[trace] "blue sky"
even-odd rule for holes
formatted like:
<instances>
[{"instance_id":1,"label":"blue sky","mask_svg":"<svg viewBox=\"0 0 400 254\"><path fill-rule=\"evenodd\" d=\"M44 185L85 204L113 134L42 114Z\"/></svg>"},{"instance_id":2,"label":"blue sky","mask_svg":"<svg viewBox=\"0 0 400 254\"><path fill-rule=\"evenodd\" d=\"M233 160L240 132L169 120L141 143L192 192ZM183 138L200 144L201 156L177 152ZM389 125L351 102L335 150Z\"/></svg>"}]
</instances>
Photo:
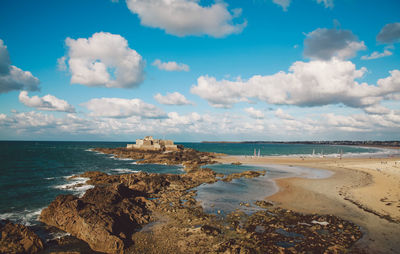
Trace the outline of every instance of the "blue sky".
<instances>
[{"instance_id":1,"label":"blue sky","mask_svg":"<svg viewBox=\"0 0 400 254\"><path fill-rule=\"evenodd\" d=\"M399 56L400 36L400 1L313 0L254 0L250 1L142 0L29 1L3 0L0 5L0 140L131 140L144 135L162 136L182 141L221 140L334 140L348 139L377 140L400 139L400 60Z\"/></svg>"}]
</instances>

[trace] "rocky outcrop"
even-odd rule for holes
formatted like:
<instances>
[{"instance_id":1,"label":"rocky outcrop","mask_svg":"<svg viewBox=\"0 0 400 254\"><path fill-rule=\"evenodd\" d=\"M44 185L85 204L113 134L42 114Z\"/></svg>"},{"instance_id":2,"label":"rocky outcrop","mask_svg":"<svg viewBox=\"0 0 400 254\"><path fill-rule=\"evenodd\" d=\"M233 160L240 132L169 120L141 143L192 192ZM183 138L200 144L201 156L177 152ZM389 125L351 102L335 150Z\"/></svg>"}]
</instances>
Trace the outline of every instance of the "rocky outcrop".
<instances>
[{"instance_id":1,"label":"rocky outcrop","mask_svg":"<svg viewBox=\"0 0 400 254\"><path fill-rule=\"evenodd\" d=\"M0 253L36 253L43 249L43 244L40 238L33 232L25 226L19 224L15 224L8 221L2 220L4 221L0 221L0 231L1 235L0 242Z\"/></svg>"},{"instance_id":2,"label":"rocky outcrop","mask_svg":"<svg viewBox=\"0 0 400 254\"><path fill-rule=\"evenodd\" d=\"M192 188L204 183L213 183L219 180L227 181L241 177L251 178L263 175L265 171L248 171L230 175L218 180L216 173L209 168L193 170L183 175L138 173L118 175L109 175L99 172L88 172L78 177L90 177L89 183L96 186L86 192L82 198L70 195L59 195L41 214L41 221L66 231L89 244L93 250L110 253L278 253L344 253L361 237L361 232L357 226L332 215L306 215L278 208L268 201L258 201L254 203L263 209L250 215L237 211L225 216L217 216L205 213L202 207L195 199L196 193ZM251 206L247 202L244 206Z\"/></svg>"},{"instance_id":3,"label":"rocky outcrop","mask_svg":"<svg viewBox=\"0 0 400 254\"><path fill-rule=\"evenodd\" d=\"M195 169L197 169L201 166L209 164L216 163L212 160L216 158L217 154L208 152L202 152L194 150L195 149L182 148L176 151L149 151L137 149L117 148L96 148L95 151L108 154L112 154L118 158L128 158L138 160L137 163L144 164L151 163L156 164L179 165L184 165L185 170L188 171Z\"/></svg>"},{"instance_id":4,"label":"rocky outcrop","mask_svg":"<svg viewBox=\"0 0 400 254\"><path fill-rule=\"evenodd\" d=\"M233 179L242 178L242 177L247 178L253 178L258 177L264 175L265 175L265 171L246 171L239 173L235 173L227 175L222 181L229 182L233 180Z\"/></svg>"},{"instance_id":5,"label":"rocky outcrop","mask_svg":"<svg viewBox=\"0 0 400 254\"><path fill-rule=\"evenodd\" d=\"M141 224L148 223L150 219L146 206L146 202L134 191L121 184L114 184L109 186L96 186L95 188L88 190L82 198L71 195L60 195L45 209L41 213L40 220L49 225L54 226L70 233L78 238L87 242L93 250L111 253L122 253L126 245L130 245L132 233L139 229Z\"/></svg>"}]
</instances>

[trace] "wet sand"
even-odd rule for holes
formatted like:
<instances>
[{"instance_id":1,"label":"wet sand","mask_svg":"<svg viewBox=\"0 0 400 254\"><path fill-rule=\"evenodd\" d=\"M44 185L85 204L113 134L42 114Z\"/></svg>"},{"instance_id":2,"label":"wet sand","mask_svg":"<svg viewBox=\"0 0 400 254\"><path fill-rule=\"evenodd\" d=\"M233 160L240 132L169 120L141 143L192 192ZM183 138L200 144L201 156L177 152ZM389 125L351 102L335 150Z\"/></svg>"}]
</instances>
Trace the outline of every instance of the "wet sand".
<instances>
[{"instance_id":1,"label":"wet sand","mask_svg":"<svg viewBox=\"0 0 400 254\"><path fill-rule=\"evenodd\" d=\"M346 158L342 159L334 158L306 158L284 157L265 157L253 158L249 156L224 156L217 160L222 163L240 162L244 164L259 165L278 164L330 170L335 173L331 177L322 179L311 179L299 177L276 179L279 188L279 192L265 199L276 202L279 206L299 212L323 214L333 214L357 224L363 229L365 236L357 243L358 247L365 249L370 253L398 253L400 246L398 239L400 232L400 158Z\"/></svg>"}]
</instances>

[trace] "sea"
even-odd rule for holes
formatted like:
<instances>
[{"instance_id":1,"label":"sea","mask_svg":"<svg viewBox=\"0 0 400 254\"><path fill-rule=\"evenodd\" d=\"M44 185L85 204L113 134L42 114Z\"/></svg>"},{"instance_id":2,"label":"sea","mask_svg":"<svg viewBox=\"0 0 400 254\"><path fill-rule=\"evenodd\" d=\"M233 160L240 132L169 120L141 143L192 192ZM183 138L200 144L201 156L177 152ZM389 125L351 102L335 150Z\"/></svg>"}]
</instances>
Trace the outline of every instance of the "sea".
<instances>
[{"instance_id":1,"label":"sea","mask_svg":"<svg viewBox=\"0 0 400 254\"><path fill-rule=\"evenodd\" d=\"M85 191L94 186L86 185L75 187L79 183L85 183L86 178L76 178L69 180L71 176L83 173L87 171L99 171L111 174L119 174L143 171L143 172L180 174L184 173L182 166L177 166L150 164L137 164L135 160L117 158L112 155L95 152L92 148L103 147L115 148L126 146L127 142L81 142L29 141L0 141L0 219L8 219L14 222L30 226L39 224L38 217L42 209L48 206L55 197L60 194L68 194L83 195ZM256 167L251 165L226 165L217 164L208 166L216 171L225 174L253 169L266 171L266 176L255 179L236 179L230 183L218 182L212 185L203 184L197 188L199 201L203 203L206 211L213 212L220 210L228 212L237 208L239 201L253 201L275 192L277 188L273 180L275 178L296 175L314 178L329 176L329 172L320 172L308 169L271 166ZM345 156L390 156L394 150L373 148L342 146L288 144L194 143L178 143L186 147L204 151L223 153L230 155L254 155L254 150L262 156L310 156L313 152L315 156L337 156L340 151Z\"/></svg>"}]
</instances>

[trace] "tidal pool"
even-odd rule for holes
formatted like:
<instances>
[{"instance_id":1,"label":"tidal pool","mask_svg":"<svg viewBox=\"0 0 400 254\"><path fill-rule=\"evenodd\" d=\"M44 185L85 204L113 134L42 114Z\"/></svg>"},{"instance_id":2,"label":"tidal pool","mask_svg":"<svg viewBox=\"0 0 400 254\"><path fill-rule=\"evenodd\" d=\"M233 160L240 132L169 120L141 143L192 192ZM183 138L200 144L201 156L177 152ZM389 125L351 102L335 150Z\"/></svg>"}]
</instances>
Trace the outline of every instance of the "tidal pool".
<instances>
[{"instance_id":1,"label":"tidal pool","mask_svg":"<svg viewBox=\"0 0 400 254\"><path fill-rule=\"evenodd\" d=\"M326 170L313 169L301 167L276 165L242 165L218 164L205 166L219 173L225 174L238 173L249 170L263 170L267 173L263 176L252 178L243 178L235 179L230 182L219 181L211 184L203 184L195 188L197 191L196 200L201 203L205 212L209 213L225 215L239 208L246 213L251 213L261 209L253 203L277 192L278 188L274 180L278 178L295 177L300 177L316 179L329 177L334 173ZM245 206L247 202L250 206Z\"/></svg>"}]
</instances>

